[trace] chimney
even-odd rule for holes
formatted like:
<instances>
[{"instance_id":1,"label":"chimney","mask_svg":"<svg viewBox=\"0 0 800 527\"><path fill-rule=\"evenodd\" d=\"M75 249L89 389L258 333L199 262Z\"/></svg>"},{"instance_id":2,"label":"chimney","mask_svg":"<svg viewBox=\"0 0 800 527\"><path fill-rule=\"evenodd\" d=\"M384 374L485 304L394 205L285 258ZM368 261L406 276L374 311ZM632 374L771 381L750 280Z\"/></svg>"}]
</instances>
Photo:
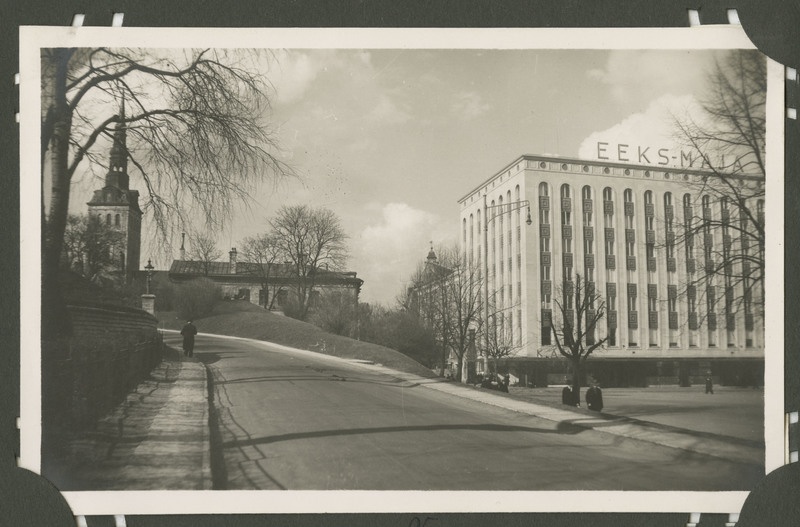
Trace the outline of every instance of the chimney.
<instances>
[{"instance_id":1,"label":"chimney","mask_svg":"<svg viewBox=\"0 0 800 527\"><path fill-rule=\"evenodd\" d=\"M179 253L181 262L186 260L185 241L185 233L182 233L182 240L180 249L180 253Z\"/></svg>"},{"instance_id":2,"label":"chimney","mask_svg":"<svg viewBox=\"0 0 800 527\"><path fill-rule=\"evenodd\" d=\"M237 274L237 252L236 248L232 248L230 252L229 251L230 263L230 270L231 274Z\"/></svg>"}]
</instances>

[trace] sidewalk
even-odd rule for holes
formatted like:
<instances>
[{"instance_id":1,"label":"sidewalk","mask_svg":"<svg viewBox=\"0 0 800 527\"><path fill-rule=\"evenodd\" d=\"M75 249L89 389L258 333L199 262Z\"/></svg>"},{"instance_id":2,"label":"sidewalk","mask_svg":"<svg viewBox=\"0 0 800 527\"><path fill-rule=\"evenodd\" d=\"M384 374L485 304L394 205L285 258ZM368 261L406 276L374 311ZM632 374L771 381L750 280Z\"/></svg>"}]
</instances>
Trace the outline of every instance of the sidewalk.
<instances>
[{"instance_id":1,"label":"sidewalk","mask_svg":"<svg viewBox=\"0 0 800 527\"><path fill-rule=\"evenodd\" d=\"M174 350L167 349L167 355L160 365L111 413L99 422L95 430L85 433L70 443L70 463L74 468L72 475L74 484L64 490L102 489L107 490L202 490L211 488L207 387L206 371L203 364Z\"/></svg>"},{"instance_id":2,"label":"sidewalk","mask_svg":"<svg viewBox=\"0 0 800 527\"><path fill-rule=\"evenodd\" d=\"M574 426L633 439L721 458L736 462L763 465L765 454L763 445L743 439L660 424L613 414L592 412L587 409L557 405L539 404L514 398L491 391L440 379L428 379L388 369L380 365L368 364L361 361L355 361L364 367L426 388L556 422L561 426Z\"/></svg>"}]
</instances>

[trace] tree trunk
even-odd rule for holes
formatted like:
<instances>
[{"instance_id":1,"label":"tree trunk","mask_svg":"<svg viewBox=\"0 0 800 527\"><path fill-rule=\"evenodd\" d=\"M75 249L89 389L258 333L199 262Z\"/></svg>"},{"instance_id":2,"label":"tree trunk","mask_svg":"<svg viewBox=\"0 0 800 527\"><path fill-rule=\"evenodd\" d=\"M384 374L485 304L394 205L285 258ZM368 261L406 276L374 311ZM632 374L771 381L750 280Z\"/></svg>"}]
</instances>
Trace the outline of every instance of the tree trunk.
<instances>
[{"instance_id":1,"label":"tree trunk","mask_svg":"<svg viewBox=\"0 0 800 527\"><path fill-rule=\"evenodd\" d=\"M458 382L462 382L463 377L462 373L463 365L464 365L463 354L458 356L458 367L456 373L456 379Z\"/></svg>"},{"instance_id":2,"label":"tree trunk","mask_svg":"<svg viewBox=\"0 0 800 527\"><path fill-rule=\"evenodd\" d=\"M446 344L443 343L442 347L441 364L441 371L440 376L444 377L447 360L447 348Z\"/></svg>"},{"instance_id":3,"label":"tree trunk","mask_svg":"<svg viewBox=\"0 0 800 527\"><path fill-rule=\"evenodd\" d=\"M580 395L581 379L581 358L572 359L572 366L573 374L572 385L573 397L576 404L580 404L581 399Z\"/></svg>"},{"instance_id":4,"label":"tree trunk","mask_svg":"<svg viewBox=\"0 0 800 527\"><path fill-rule=\"evenodd\" d=\"M67 220L70 189L70 179L68 163L71 127L71 116L66 97L66 74L71 50L60 50L54 83L54 99L52 105L52 120L51 160L49 213L46 218L43 212L42 287L42 339L53 340L71 335L71 325L61 292L59 281L59 267Z\"/></svg>"}]
</instances>

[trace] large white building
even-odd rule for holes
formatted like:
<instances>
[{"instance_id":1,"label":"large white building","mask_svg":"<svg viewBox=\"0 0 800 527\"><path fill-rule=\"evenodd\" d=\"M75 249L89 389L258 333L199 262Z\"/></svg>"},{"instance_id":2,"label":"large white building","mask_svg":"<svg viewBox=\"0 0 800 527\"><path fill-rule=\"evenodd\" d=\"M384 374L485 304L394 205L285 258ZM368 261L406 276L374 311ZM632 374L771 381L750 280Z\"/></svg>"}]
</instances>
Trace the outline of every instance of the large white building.
<instances>
[{"instance_id":1,"label":"large white building","mask_svg":"<svg viewBox=\"0 0 800 527\"><path fill-rule=\"evenodd\" d=\"M764 339L761 283L749 260L763 262L763 244L741 235L739 211L716 190L713 171L523 155L460 198L461 246L468 263L488 272L488 292L502 312L503 329L520 349L504 365L524 382L541 384L563 382L570 370L555 350L552 321L564 316L553 298L578 275L605 300L606 313L593 338L608 338L587 362L588 372L605 385L688 384L710 372L717 382L729 384L758 384L763 382ZM748 210L758 211L755 218L763 230L763 178L739 176L725 178L744 191Z\"/></svg>"}]
</instances>

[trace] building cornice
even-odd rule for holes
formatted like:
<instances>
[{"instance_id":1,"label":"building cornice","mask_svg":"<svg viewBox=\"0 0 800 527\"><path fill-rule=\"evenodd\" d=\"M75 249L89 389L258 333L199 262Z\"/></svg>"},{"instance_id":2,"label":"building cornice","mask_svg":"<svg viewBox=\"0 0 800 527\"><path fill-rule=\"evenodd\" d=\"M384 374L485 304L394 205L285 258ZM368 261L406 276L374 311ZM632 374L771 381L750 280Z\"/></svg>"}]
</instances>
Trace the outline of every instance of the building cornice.
<instances>
[{"instance_id":1,"label":"building cornice","mask_svg":"<svg viewBox=\"0 0 800 527\"><path fill-rule=\"evenodd\" d=\"M611 168L634 171L676 174L699 177L717 177L723 175L742 180L761 181L765 180L762 176L745 174L727 174L711 169L705 169L678 167L673 167L665 165L648 165L598 160L590 160L567 157L544 155L525 154L518 157L481 183L457 200L458 204L463 204L469 198L477 194L482 195L484 189L495 181L502 178L517 165L522 162L533 161L554 163L560 165L578 165L589 168L594 167ZM604 176L608 174L588 174L585 170L578 171L559 171L560 173L575 174L586 176ZM549 168L533 167L523 167L520 171L530 168L534 170L550 170Z\"/></svg>"}]
</instances>

